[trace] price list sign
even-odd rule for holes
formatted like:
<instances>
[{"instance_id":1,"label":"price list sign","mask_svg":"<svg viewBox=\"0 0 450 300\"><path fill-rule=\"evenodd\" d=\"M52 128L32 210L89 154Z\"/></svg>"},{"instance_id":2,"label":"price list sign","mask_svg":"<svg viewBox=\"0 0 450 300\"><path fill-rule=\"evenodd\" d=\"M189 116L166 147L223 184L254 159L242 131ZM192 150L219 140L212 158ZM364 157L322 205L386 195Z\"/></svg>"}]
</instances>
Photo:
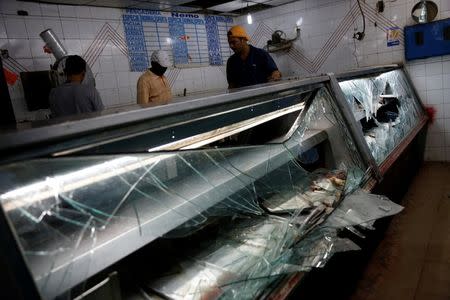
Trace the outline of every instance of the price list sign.
<instances>
[{"instance_id":1,"label":"price list sign","mask_svg":"<svg viewBox=\"0 0 450 300\"><path fill-rule=\"evenodd\" d=\"M231 17L215 16L204 16L200 14L191 14L171 12L166 12L138 9L128 9L123 16L123 21L132 71L144 71L149 67L151 53L155 50L161 49L169 51L175 65L202 65L206 64L215 65L223 65L231 54L226 38L226 34L233 21Z\"/></svg>"}]
</instances>

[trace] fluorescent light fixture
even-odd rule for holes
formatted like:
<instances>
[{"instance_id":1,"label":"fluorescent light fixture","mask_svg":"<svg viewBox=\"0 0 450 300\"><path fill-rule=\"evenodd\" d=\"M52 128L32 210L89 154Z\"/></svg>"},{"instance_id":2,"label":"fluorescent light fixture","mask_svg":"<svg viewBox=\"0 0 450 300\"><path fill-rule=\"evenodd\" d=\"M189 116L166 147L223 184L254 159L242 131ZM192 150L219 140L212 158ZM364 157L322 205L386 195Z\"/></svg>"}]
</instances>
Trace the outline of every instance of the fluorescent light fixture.
<instances>
[{"instance_id":1,"label":"fluorescent light fixture","mask_svg":"<svg viewBox=\"0 0 450 300\"><path fill-rule=\"evenodd\" d=\"M253 22L252 17L250 13L248 13L247 18L247 22L248 24L252 24Z\"/></svg>"}]
</instances>

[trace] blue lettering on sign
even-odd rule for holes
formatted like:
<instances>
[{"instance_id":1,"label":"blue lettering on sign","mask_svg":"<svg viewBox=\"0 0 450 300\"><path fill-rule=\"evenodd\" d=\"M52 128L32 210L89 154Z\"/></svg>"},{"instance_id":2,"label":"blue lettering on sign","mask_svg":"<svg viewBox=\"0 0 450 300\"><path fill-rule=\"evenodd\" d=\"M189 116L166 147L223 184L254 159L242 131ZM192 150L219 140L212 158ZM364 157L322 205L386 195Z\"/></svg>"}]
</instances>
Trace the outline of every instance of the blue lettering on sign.
<instances>
[{"instance_id":1,"label":"blue lettering on sign","mask_svg":"<svg viewBox=\"0 0 450 300\"><path fill-rule=\"evenodd\" d=\"M159 16L141 16L141 21L146 22L166 23L167 23L167 17Z\"/></svg>"},{"instance_id":2,"label":"blue lettering on sign","mask_svg":"<svg viewBox=\"0 0 450 300\"><path fill-rule=\"evenodd\" d=\"M148 67L149 65L147 53L143 53L139 54L136 54L130 57L130 64L133 72L134 71L145 71Z\"/></svg>"},{"instance_id":3,"label":"blue lettering on sign","mask_svg":"<svg viewBox=\"0 0 450 300\"><path fill-rule=\"evenodd\" d=\"M123 15L123 23L132 71L142 71L149 67L149 55L147 47L153 48L156 43L146 43L146 34L153 32L158 35L157 39L159 44L159 38L167 39L167 34L160 38L158 28L167 28L157 24L165 23L168 24L172 51L175 64L188 64L191 60L187 45L192 46L192 43L199 43L197 38L190 39L186 36L185 29L185 24L195 25L196 32L195 35L200 34L202 38L205 30L201 29L201 33L197 33L198 26L203 26L206 30L207 45L199 44L197 45L198 53L208 53L210 65L223 65L223 60L221 46L222 42L219 35L220 29L228 23L233 23L233 18L224 16L205 16L197 14L188 13L170 12L163 13L157 11L142 9L132 8L126 10L126 14ZM144 33L144 22L150 23L150 31L147 26ZM153 25L156 32L153 31ZM203 48L207 46L207 50Z\"/></svg>"},{"instance_id":4,"label":"blue lettering on sign","mask_svg":"<svg viewBox=\"0 0 450 300\"><path fill-rule=\"evenodd\" d=\"M169 31L173 44L172 44L174 64L186 64L189 62L188 57L188 51L186 41L181 39L181 38L185 36L185 32L184 25L177 22L169 22ZM172 17L168 19L173 19Z\"/></svg>"},{"instance_id":5,"label":"blue lettering on sign","mask_svg":"<svg viewBox=\"0 0 450 300\"><path fill-rule=\"evenodd\" d=\"M185 18L180 19L182 20L181 23L186 24L202 25L205 24L204 20L198 19L193 19Z\"/></svg>"},{"instance_id":6,"label":"blue lettering on sign","mask_svg":"<svg viewBox=\"0 0 450 300\"><path fill-rule=\"evenodd\" d=\"M133 21L138 21L140 20L140 16L136 15L123 15L123 18L124 22Z\"/></svg>"},{"instance_id":7,"label":"blue lettering on sign","mask_svg":"<svg viewBox=\"0 0 450 300\"><path fill-rule=\"evenodd\" d=\"M130 61L131 71L142 71L146 69L149 64L148 59L148 55L145 43L144 34L141 18L139 15L135 16L123 15L123 21L128 51L130 57Z\"/></svg>"},{"instance_id":8,"label":"blue lettering on sign","mask_svg":"<svg viewBox=\"0 0 450 300\"><path fill-rule=\"evenodd\" d=\"M128 39L128 36L135 38L137 37L135 36L141 36L143 35L143 31L140 29L134 29L134 27L129 28L125 27L125 32L127 36Z\"/></svg>"},{"instance_id":9,"label":"blue lettering on sign","mask_svg":"<svg viewBox=\"0 0 450 300\"><path fill-rule=\"evenodd\" d=\"M133 27L141 25L141 22L139 21L124 21L124 26Z\"/></svg>"},{"instance_id":10,"label":"blue lettering on sign","mask_svg":"<svg viewBox=\"0 0 450 300\"><path fill-rule=\"evenodd\" d=\"M135 56L131 58L131 61L134 63L145 63L147 61L147 57L144 55L140 55L142 56Z\"/></svg>"},{"instance_id":11,"label":"blue lettering on sign","mask_svg":"<svg viewBox=\"0 0 450 300\"><path fill-rule=\"evenodd\" d=\"M216 21L217 22L229 23L233 23L233 21L231 17L223 16L208 16L210 17Z\"/></svg>"},{"instance_id":12,"label":"blue lettering on sign","mask_svg":"<svg viewBox=\"0 0 450 300\"><path fill-rule=\"evenodd\" d=\"M142 39L140 35L133 35L127 34L127 39L130 43L141 42L142 42ZM129 33L128 31L127 33Z\"/></svg>"},{"instance_id":13,"label":"blue lettering on sign","mask_svg":"<svg viewBox=\"0 0 450 300\"><path fill-rule=\"evenodd\" d=\"M145 45L128 45L128 50L134 52L142 52L146 51L146 49Z\"/></svg>"},{"instance_id":14,"label":"blue lettering on sign","mask_svg":"<svg viewBox=\"0 0 450 300\"><path fill-rule=\"evenodd\" d=\"M171 24L184 24L183 19L181 18L175 18L169 17L168 19L168 23Z\"/></svg>"},{"instance_id":15,"label":"blue lettering on sign","mask_svg":"<svg viewBox=\"0 0 450 300\"><path fill-rule=\"evenodd\" d=\"M179 18L199 18L199 15L195 14L182 13L172 12L171 15L172 17Z\"/></svg>"},{"instance_id":16,"label":"blue lettering on sign","mask_svg":"<svg viewBox=\"0 0 450 300\"><path fill-rule=\"evenodd\" d=\"M161 15L161 12L159 11L143 9L132 8L128 8L127 10L126 8L126 13L138 15Z\"/></svg>"},{"instance_id":17,"label":"blue lettering on sign","mask_svg":"<svg viewBox=\"0 0 450 300\"><path fill-rule=\"evenodd\" d=\"M219 32L217 23L217 19L213 16L206 16L205 18L207 38L208 49L209 59L211 65L222 65L223 61L220 49Z\"/></svg>"}]
</instances>

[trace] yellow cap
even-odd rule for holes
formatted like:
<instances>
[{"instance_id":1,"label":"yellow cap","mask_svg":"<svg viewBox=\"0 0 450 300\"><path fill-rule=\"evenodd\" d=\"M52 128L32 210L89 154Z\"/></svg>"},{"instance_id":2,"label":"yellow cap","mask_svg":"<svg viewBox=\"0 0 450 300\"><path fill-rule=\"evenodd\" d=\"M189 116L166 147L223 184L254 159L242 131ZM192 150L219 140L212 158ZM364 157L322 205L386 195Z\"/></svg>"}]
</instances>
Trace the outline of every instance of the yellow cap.
<instances>
[{"instance_id":1,"label":"yellow cap","mask_svg":"<svg viewBox=\"0 0 450 300\"><path fill-rule=\"evenodd\" d=\"M247 41L251 40L250 39L244 27L240 25L235 25L230 28L227 35L230 37L244 38Z\"/></svg>"}]
</instances>

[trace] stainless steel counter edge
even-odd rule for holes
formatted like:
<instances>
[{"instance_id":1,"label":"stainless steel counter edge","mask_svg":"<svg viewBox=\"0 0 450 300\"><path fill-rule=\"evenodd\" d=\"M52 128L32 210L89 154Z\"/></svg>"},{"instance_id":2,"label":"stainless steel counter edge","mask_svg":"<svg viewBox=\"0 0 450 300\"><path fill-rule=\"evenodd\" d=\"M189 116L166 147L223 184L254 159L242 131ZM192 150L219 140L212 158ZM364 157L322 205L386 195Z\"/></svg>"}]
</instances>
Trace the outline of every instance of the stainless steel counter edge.
<instances>
[{"instance_id":1,"label":"stainless steel counter edge","mask_svg":"<svg viewBox=\"0 0 450 300\"><path fill-rule=\"evenodd\" d=\"M84 119L74 120L56 124L34 128L11 132L0 135L0 151L41 142L49 141L64 137L108 128L123 125L145 121L188 111L205 108L221 104L231 103L237 101L274 92L280 92L284 90L320 83L328 81L329 77L325 75L316 77L292 81L287 81L266 85L249 88L235 90L227 94L222 94L200 98L178 103L155 107L144 108L136 110L101 116Z\"/></svg>"}]
</instances>

